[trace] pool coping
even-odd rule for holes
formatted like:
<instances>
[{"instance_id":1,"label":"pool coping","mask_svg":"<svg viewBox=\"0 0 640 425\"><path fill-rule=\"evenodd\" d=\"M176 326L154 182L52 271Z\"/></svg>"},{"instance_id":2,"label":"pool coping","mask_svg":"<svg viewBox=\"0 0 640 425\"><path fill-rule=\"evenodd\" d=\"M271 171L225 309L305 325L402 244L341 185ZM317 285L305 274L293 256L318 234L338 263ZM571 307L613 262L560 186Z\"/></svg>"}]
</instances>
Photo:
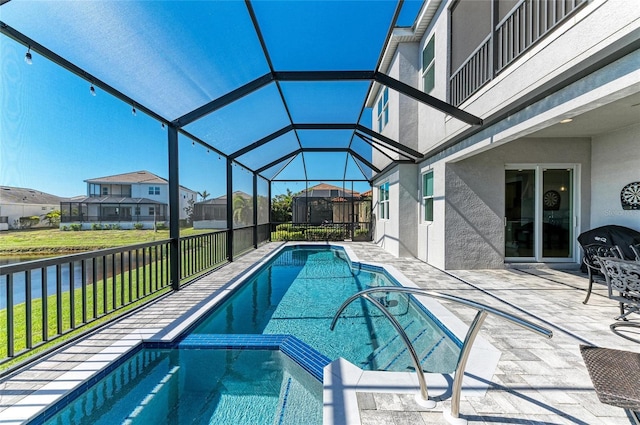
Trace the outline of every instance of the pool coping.
<instances>
[{"instance_id":1,"label":"pool coping","mask_svg":"<svg viewBox=\"0 0 640 425\"><path fill-rule=\"evenodd\" d=\"M177 342L184 332L196 323L213 307L252 277L255 272L287 247L296 246L329 246L344 250L351 264L383 269L390 276L403 286L419 288L393 266L372 262L363 262L347 244L336 242L290 242L281 245L273 250L205 298L197 307L182 314L165 327L142 329L125 335L86 360L20 400L3 412L1 416L11 413L8 421L2 420L2 424L41 423L104 376L104 372L128 357L132 351L148 345L168 346ZM341 424L360 424L360 416L356 396L357 391L393 393L418 393L419 389L415 372L387 372L365 371L343 359L339 359L324 367L323 394L323 424L334 424L333 418L339 417ZM485 393L500 356L500 351L478 336L468 362L462 388L465 396L481 396ZM437 317L454 335L463 341L468 326L436 301L422 297L416 299ZM437 399L446 396L452 379L448 374L425 374L429 387L431 397ZM311 370L305 367L303 359L297 359L295 354L285 353L314 376ZM336 397L336 387L342 391L341 397Z\"/></svg>"}]
</instances>

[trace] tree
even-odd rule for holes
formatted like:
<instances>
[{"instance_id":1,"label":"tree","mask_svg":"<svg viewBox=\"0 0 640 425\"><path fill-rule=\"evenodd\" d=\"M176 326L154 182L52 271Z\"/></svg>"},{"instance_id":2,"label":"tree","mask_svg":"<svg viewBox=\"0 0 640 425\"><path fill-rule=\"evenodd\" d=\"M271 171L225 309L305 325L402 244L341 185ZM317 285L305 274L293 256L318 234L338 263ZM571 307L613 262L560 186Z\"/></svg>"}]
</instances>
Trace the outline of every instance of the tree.
<instances>
[{"instance_id":1,"label":"tree","mask_svg":"<svg viewBox=\"0 0 640 425\"><path fill-rule=\"evenodd\" d=\"M194 208L195 200L190 198L187 202L187 206L183 208L187 216L187 224L192 226L193 222Z\"/></svg>"},{"instance_id":2,"label":"tree","mask_svg":"<svg viewBox=\"0 0 640 425\"><path fill-rule=\"evenodd\" d=\"M252 214L252 203L250 199L247 199L240 195L236 194L233 199L233 218L234 224L248 225L252 223L253 219Z\"/></svg>"},{"instance_id":3,"label":"tree","mask_svg":"<svg viewBox=\"0 0 640 425\"><path fill-rule=\"evenodd\" d=\"M49 212L44 216L44 220L48 223L50 227L55 227L59 225L60 224L61 216L61 211L59 210L53 210Z\"/></svg>"},{"instance_id":4,"label":"tree","mask_svg":"<svg viewBox=\"0 0 640 425\"><path fill-rule=\"evenodd\" d=\"M275 196L272 202L272 217L273 221L279 223L290 222L292 219L292 210L293 194L290 189L287 188L287 194L280 194Z\"/></svg>"},{"instance_id":5,"label":"tree","mask_svg":"<svg viewBox=\"0 0 640 425\"><path fill-rule=\"evenodd\" d=\"M198 192L198 194L202 199L203 201L207 199L210 195L205 189L203 192Z\"/></svg>"}]
</instances>

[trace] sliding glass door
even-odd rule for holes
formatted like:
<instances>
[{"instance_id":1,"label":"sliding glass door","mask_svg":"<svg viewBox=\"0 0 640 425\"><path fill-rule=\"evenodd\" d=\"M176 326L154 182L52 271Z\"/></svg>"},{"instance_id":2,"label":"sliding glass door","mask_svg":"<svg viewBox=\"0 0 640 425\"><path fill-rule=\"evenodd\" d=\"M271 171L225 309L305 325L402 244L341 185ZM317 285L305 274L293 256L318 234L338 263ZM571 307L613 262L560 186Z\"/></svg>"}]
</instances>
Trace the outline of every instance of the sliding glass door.
<instances>
[{"instance_id":1,"label":"sliding glass door","mask_svg":"<svg viewBox=\"0 0 640 425\"><path fill-rule=\"evenodd\" d=\"M505 261L553 262L570 261L574 258L575 237L574 188L575 166L560 166L530 165L528 166L509 166L505 171Z\"/></svg>"}]
</instances>

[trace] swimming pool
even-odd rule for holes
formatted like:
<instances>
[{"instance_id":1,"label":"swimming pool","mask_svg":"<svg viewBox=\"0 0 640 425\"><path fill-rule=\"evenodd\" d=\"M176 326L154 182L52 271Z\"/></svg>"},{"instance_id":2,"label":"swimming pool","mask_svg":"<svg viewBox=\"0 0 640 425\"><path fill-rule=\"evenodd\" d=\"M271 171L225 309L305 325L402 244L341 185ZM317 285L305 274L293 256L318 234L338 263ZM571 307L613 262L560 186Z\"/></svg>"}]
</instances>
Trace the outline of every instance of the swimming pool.
<instances>
[{"instance_id":1,"label":"swimming pool","mask_svg":"<svg viewBox=\"0 0 640 425\"><path fill-rule=\"evenodd\" d=\"M342 248L316 247L286 247L240 283L227 297L180 337L170 342L150 342L138 347L133 353L114 364L60 402L49 408L32 423L61 424L158 423L275 424L320 424L322 420L322 370L331 360L343 357L364 370L408 371L413 364L396 332L380 312L363 300L350 304L333 332L329 330L331 321L340 304L353 293L367 288L398 285L381 267L352 263ZM409 302L407 295L381 292L378 300L392 311L410 337L420 357L423 371L446 373L453 371L461 343L418 302Z\"/></svg>"},{"instance_id":2,"label":"swimming pool","mask_svg":"<svg viewBox=\"0 0 640 425\"><path fill-rule=\"evenodd\" d=\"M363 300L353 303L345 311L334 331L330 331L331 321L341 303L351 295L363 289L397 285L381 269L371 266L357 265L353 267L343 249L324 247L287 247L223 303L209 314L191 333L196 334L287 334L295 336L332 360L342 357L365 370L407 371L413 368L410 356L389 321L370 304ZM425 372L449 373L454 370L461 343L417 302L409 302L409 295L380 292L380 300L398 320L411 339Z\"/></svg>"}]
</instances>

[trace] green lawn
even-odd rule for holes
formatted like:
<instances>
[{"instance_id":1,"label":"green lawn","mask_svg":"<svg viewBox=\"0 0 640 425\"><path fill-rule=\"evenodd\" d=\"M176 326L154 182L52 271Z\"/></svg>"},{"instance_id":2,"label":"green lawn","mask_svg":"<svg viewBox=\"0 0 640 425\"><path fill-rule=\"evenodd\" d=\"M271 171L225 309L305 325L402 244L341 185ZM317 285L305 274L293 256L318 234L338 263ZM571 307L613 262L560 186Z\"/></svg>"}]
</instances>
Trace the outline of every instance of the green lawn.
<instances>
[{"instance_id":1,"label":"green lawn","mask_svg":"<svg viewBox=\"0 0 640 425\"><path fill-rule=\"evenodd\" d=\"M169 239L169 230L159 230L155 232L151 230L96 230L74 231L64 231L54 228L50 229L13 230L0 233L0 255L63 253L94 250ZM197 230L190 228L184 228L180 230L181 237L202 233L209 233L211 229Z\"/></svg>"}]
</instances>

